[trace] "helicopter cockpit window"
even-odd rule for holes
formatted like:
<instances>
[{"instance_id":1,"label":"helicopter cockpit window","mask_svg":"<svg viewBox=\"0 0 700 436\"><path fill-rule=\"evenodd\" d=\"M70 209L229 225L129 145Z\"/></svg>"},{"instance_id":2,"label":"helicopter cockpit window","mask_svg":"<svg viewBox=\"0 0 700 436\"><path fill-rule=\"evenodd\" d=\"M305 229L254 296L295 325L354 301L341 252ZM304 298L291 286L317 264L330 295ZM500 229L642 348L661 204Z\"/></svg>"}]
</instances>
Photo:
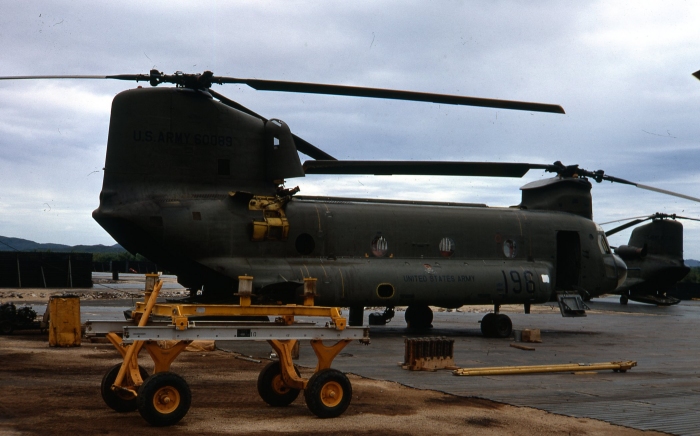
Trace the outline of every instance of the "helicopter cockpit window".
<instances>
[{"instance_id":1,"label":"helicopter cockpit window","mask_svg":"<svg viewBox=\"0 0 700 436\"><path fill-rule=\"evenodd\" d=\"M455 250L455 242L450 238L446 237L440 240L439 247L440 254L444 257L450 257L454 254Z\"/></svg>"},{"instance_id":2,"label":"helicopter cockpit window","mask_svg":"<svg viewBox=\"0 0 700 436\"><path fill-rule=\"evenodd\" d=\"M507 240L503 242L503 251L504 255L508 258L515 258L517 254L517 245L515 241L510 239Z\"/></svg>"},{"instance_id":3,"label":"helicopter cockpit window","mask_svg":"<svg viewBox=\"0 0 700 436\"><path fill-rule=\"evenodd\" d=\"M599 237L598 240L600 249L603 254L610 254L611 252L608 242L604 233L599 233Z\"/></svg>"},{"instance_id":4,"label":"helicopter cockpit window","mask_svg":"<svg viewBox=\"0 0 700 436\"><path fill-rule=\"evenodd\" d=\"M383 257L387 255L388 249L388 243L386 239L382 236L377 236L372 240L371 247L371 251L374 256L379 257Z\"/></svg>"}]
</instances>

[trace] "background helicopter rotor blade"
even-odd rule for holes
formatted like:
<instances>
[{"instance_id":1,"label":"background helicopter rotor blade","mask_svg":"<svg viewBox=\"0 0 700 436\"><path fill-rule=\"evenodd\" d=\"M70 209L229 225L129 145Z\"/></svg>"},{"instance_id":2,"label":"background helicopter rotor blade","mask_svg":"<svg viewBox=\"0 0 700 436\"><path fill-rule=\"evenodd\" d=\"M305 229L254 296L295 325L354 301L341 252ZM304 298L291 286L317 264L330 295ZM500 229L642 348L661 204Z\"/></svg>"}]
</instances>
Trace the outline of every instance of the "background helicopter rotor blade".
<instances>
[{"instance_id":1,"label":"background helicopter rotor blade","mask_svg":"<svg viewBox=\"0 0 700 436\"><path fill-rule=\"evenodd\" d=\"M557 113L565 114L564 109L558 105L540 103L461 96L388 89L350 86L325 84L253 79L248 79L228 77L214 77L213 82L222 84L227 83L245 84L257 90L270 91L303 93L348 96L402 100L485 107L505 109Z\"/></svg>"},{"instance_id":2,"label":"background helicopter rotor blade","mask_svg":"<svg viewBox=\"0 0 700 436\"><path fill-rule=\"evenodd\" d=\"M292 134L297 150L314 159L328 160L332 161L336 159L322 150L314 146L296 135ZM210 89L209 88L209 93L223 103L228 106L262 120L267 123L267 119L242 105Z\"/></svg>"},{"instance_id":3,"label":"background helicopter rotor blade","mask_svg":"<svg viewBox=\"0 0 700 436\"><path fill-rule=\"evenodd\" d=\"M605 232L605 236L609 236L646 221L651 220L655 220L670 219L674 220L681 219L695 221L700 221L700 219L690 217L680 216L675 214L657 213L648 216L644 216L628 218L602 223L600 225L610 224L611 223L629 220L634 220Z\"/></svg>"},{"instance_id":4,"label":"background helicopter rotor blade","mask_svg":"<svg viewBox=\"0 0 700 436\"><path fill-rule=\"evenodd\" d=\"M606 231L605 232L606 237L617 233L631 227L651 219L651 217L646 217L648 218L641 219L637 219L617 227L610 230Z\"/></svg>"}]
</instances>

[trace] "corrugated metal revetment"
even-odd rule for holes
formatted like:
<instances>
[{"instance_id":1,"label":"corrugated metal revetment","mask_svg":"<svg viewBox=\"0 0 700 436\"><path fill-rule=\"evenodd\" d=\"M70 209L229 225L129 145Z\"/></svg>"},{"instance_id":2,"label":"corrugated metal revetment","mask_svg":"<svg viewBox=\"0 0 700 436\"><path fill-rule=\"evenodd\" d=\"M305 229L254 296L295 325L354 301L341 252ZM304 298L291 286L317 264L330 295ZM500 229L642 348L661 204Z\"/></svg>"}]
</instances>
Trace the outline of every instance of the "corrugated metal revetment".
<instances>
[{"instance_id":1,"label":"corrugated metal revetment","mask_svg":"<svg viewBox=\"0 0 700 436\"><path fill-rule=\"evenodd\" d=\"M401 368L412 370L432 370L450 368L454 367L454 340L441 337L429 337L425 338L405 338L405 351L404 362Z\"/></svg>"},{"instance_id":2,"label":"corrugated metal revetment","mask_svg":"<svg viewBox=\"0 0 700 436\"><path fill-rule=\"evenodd\" d=\"M0 288L92 288L92 253L21 252L0 252Z\"/></svg>"}]
</instances>

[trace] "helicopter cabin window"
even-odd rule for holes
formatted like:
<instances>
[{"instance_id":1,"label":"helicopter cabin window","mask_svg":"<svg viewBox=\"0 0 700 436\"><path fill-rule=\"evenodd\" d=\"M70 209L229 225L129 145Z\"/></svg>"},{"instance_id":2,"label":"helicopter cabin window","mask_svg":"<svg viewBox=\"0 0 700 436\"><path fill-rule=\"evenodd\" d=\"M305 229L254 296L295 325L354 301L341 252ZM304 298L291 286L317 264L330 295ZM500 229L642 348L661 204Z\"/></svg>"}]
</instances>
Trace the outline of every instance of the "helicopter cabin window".
<instances>
[{"instance_id":1,"label":"helicopter cabin window","mask_svg":"<svg viewBox=\"0 0 700 436\"><path fill-rule=\"evenodd\" d=\"M503 251L504 255L508 258L515 258L517 255L517 245L515 241L510 239L507 240L503 242Z\"/></svg>"},{"instance_id":2,"label":"helicopter cabin window","mask_svg":"<svg viewBox=\"0 0 700 436\"><path fill-rule=\"evenodd\" d=\"M231 173L230 168L230 159L218 159L218 175L221 176L230 176Z\"/></svg>"},{"instance_id":3,"label":"helicopter cabin window","mask_svg":"<svg viewBox=\"0 0 700 436\"><path fill-rule=\"evenodd\" d=\"M372 241L371 244L371 251L374 256L379 257L383 257L387 255L388 249L388 243L386 239L382 236L377 235Z\"/></svg>"},{"instance_id":4,"label":"helicopter cabin window","mask_svg":"<svg viewBox=\"0 0 700 436\"><path fill-rule=\"evenodd\" d=\"M450 257L454 254L455 250L455 242L450 238L444 237L446 238L442 238L439 244L439 249L441 256L446 257Z\"/></svg>"},{"instance_id":5,"label":"helicopter cabin window","mask_svg":"<svg viewBox=\"0 0 700 436\"><path fill-rule=\"evenodd\" d=\"M611 254L611 250L609 246L608 242L604 233L599 233L599 237L598 240L600 249L603 254Z\"/></svg>"}]
</instances>

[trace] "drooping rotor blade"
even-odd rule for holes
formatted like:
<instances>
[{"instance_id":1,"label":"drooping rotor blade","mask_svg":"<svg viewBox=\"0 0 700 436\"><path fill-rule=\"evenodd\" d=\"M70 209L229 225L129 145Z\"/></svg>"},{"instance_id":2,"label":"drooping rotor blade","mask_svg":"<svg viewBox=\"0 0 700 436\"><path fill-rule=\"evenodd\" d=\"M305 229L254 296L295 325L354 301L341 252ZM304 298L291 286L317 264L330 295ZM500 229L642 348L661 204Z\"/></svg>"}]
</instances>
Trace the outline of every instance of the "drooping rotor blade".
<instances>
[{"instance_id":1,"label":"drooping rotor blade","mask_svg":"<svg viewBox=\"0 0 700 436\"><path fill-rule=\"evenodd\" d=\"M682 216L674 214L658 213L656 213L648 216L644 216L628 218L602 223L600 225L610 224L611 223L629 220L634 220L605 232L606 236L612 235L628 228L649 220L659 220L670 219L674 220L681 219L695 221L700 221L700 219Z\"/></svg>"},{"instance_id":2,"label":"drooping rotor blade","mask_svg":"<svg viewBox=\"0 0 700 436\"><path fill-rule=\"evenodd\" d=\"M600 226L619 222L637 219L648 218L650 217L648 215L645 215L641 216L629 217L615 220L602 223L598 223Z\"/></svg>"},{"instance_id":3,"label":"drooping rotor blade","mask_svg":"<svg viewBox=\"0 0 700 436\"><path fill-rule=\"evenodd\" d=\"M637 187L643 189L660 193L681 198L697 202L700 202L700 198L698 198L682 194L653 187L647 185L637 184L633 184Z\"/></svg>"},{"instance_id":4,"label":"drooping rotor blade","mask_svg":"<svg viewBox=\"0 0 700 436\"><path fill-rule=\"evenodd\" d=\"M580 168L576 165L565 166L561 162L557 161L546 169L547 172L553 172L563 177L572 177L576 176L589 177L599 183L603 181L607 181L625 184L637 187L643 189L698 202L700 202L700 198L690 196L634 182L605 174L603 170L590 171Z\"/></svg>"},{"instance_id":5,"label":"drooping rotor blade","mask_svg":"<svg viewBox=\"0 0 700 436\"><path fill-rule=\"evenodd\" d=\"M306 174L356 174L379 175L421 175L454 176L508 177L520 178L532 168L546 169L549 165L542 165L522 163L462 162L435 161L333 161L315 160L317 161L306 161L303 165Z\"/></svg>"},{"instance_id":6,"label":"drooping rotor blade","mask_svg":"<svg viewBox=\"0 0 700 436\"><path fill-rule=\"evenodd\" d=\"M114 76L94 75L44 75L42 76L0 76L0 80L22 80L45 79L103 79L114 78Z\"/></svg>"},{"instance_id":7,"label":"drooping rotor blade","mask_svg":"<svg viewBox=\"0 0 700 436\"><path fill-rule=\"evenodd\" d=\"M293 136L297 150L314 159L329 160L335 160L335 158L309 143L305 140L293 134ZM224 104L240 111L246 113L267 123L267 119L242 105L210 89L209 88L209 93Z\"/></svg>"},{"instance_id":8,"label":"drooping rotor blade","mask_svg":"<svg viewBox=\"0 0 700 436\"><path fill-rule=\"evenodd\" d=\"M634 226L643 222L651 219L651 217L646 217L648 218L641 219L637 219L617 227L607 231L605 231L605 236L610 236L626 229Z\"/></svg>"},{"instance_id":9,"label":"drooping rotor blade","mask_svg":"<svg viewBox=\"0 0 700 436\"><path fill-rule=\"evenodd\" d=\"M214 76L211 71L206 71L201 74L187 74L180 72L171 75L160 72L154 69L147 74L94 76L72 75L32 76L12 76L0 77L0 80L39 79L110 79L138 81L148 81L153 87L163 83L171 83L176 85L195 89L209 89L212 84L244 84L257 90L319 94L389 99L428 102L443 104L460 105L555 113L565 113L561 106L551 104L450 95L377 88L312 83L240 78L219 76Z\"/></svg>"},{"instance_id":10,"label":"drooping rotor blade","mask_svg":"<svg viewBox=\"0 0 700 436\"><path fill-rule=\"evenodd\" d=\"M559 105L540 103L461 96L377 88L324 84L254 79L248 79L228 77L214 77L212 82L221 84L228 83L245 84L257 90L349 96L427 102L457 105L475 106L504 109L556 113L565 114L564 109Z\"/></svg>"}]
</instances>

